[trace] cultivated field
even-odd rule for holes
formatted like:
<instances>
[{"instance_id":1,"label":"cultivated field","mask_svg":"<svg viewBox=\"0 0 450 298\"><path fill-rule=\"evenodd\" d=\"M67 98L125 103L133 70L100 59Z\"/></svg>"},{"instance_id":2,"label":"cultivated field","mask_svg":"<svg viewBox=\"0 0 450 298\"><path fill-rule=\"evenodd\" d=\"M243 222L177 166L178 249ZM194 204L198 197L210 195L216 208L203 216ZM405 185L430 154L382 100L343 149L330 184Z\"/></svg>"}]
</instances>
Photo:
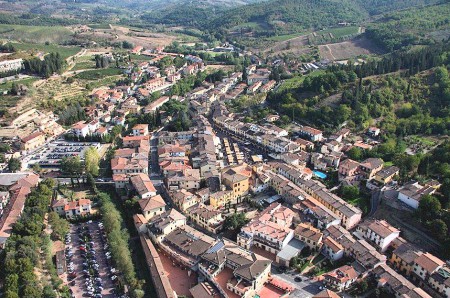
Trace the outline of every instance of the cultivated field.
<instances>
[{"instance_id":1,"label":"cultivated field","mask_svg":"<svg viewBox=\"0 0 450 298\"><path fill-rule=\"evenodd\" d=\"M110 29L95 29L91 32L87 32L80 34L83 37L85 37L91 40L101 41L102 40L113 42L118 42L127 41L133 44L142 46L146 48L150 48L170 45L174 41L178 39L177 36L170 35L162 33L155 33L146 31L136 30L121 26L114 26L112 24Z\"/></svg>"},{"instance_id":2,"label":"cultivated field","mask_svg":"<svg viewBox=\"0 0 450 298\"><path fill-rule=\"evenodd\" d=\"M45 53L57 52L65 59L78 53L82 49L77 46L63 46L55 44L51 44L45 45L47 44L29 43L25 43L13 42L12 45L18 50L26 53L30 55L34 55L40 52Z\"/></svg>"},{"instance_id":3,"label":"cultivated field","mask_svg":"<svg viewBox=\"0 0 450 298\"><path fill-rule=\"evenodd\" d=\"M54 43L61 43L70 40L72 33L69 29L61 26L30 26L16 25L0 24L0 38L19 41L24 42L43 43L47 42Z\"/></svg>"},{"instance_id":4,"label":"cultivated field","mask_svg":"<svg viewBox=\"0 0 450 298\"><path fill-rule=\"evenodd\" d=\"M268 47L263 50L263 53L271 55L276 55L286 53L291 53L295 55L300 55L305 54L310 52L310 48L309 48L307 35L301 35L301 36L275 43L273 46Z\"/></svg>"},{"instance_id":5,"label":"cultivated field","mask_svg":"<svg viewBox=\"0 0 450 298\"><path fill-rule=\"evenodd\" d=\"M325 59L328 59L333 61L337 60L341 60L365 55L378 54L382 54L382 51L371 41L365 38L357 38L352 40L343 42L323 45L319 45L320 56Z\"/></svg>"}]
</instances>

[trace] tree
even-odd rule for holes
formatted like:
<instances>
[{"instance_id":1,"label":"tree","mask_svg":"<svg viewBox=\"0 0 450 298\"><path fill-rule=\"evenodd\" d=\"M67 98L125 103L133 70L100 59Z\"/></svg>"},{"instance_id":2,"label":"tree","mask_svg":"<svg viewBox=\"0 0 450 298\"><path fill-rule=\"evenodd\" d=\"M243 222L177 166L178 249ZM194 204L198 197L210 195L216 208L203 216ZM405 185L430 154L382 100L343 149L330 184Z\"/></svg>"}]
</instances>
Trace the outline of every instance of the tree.
<instances>
[{"instance_id":1,"label":"tree","mask_svg":"<svg viewBox=\"0 0 450 298\"><path fill-rule=\"evenodd\" d=\"M51 225L52 229L52 238L55 239L59 240L63 240L65 235L69 232L69 224L66 220L62 218L55 212L50 212L48 217L50 225Z\"/></svg>"},{"instance_id":2,"label":"tree","mask_svg":"<svg viewBox=\"0 0 450 298\"><path fill-rule=\"evenodd\" d=\"M14 173L20 170L21 168L21 161L19 159L15 158L10 158L8 162L8 170L13 173Z\"/></svg>"},{"instance_id":3,"label":"tree","mask_svg":"<svg viewBox=\"0 0 450 298\"><path fill-rule=\"evenodd\" d=\"M341 187L341 194L343 199L346 200L351 200L359 197L360 193L359 188L354 186L345 185Z\"/></svg>"},{"instance_id":4,"label":"tree","mask_svg":"<svg viewBox=\"0 0 450 298\"><path fill-rule=\"evenodd\" d=\"M131 49L135 46L133 44L127 41L123 41L122 44L122 48L127 49Z\"/></svg>"},{"instance_id":5,"label":"tree","mask_svg":"<svg viewBox=\"0 0 450 298\"><path fill-rule=\"evenodd\" d=\"M349 158L354 160L359 161L363 159L363 152L361 148L356 147L352 147L351 149L346 152L348 153L346 153Z\"/></svg>"},{"instance_id":6,"label":"tree","mask_svg":"<svg viewBox=\"0 0 450 298\"><path fill-rule=\"evenodd\" d=\"M446 224L443 220L439 219L433 219L429 225L429 228L434 237L441 241L445 240L447 238L448 228Z\"/></svg>"},{"instance_id":7,"label":"tree","mask_svg":"<svg viewBox=\"0 0 450 298\"><path fill-rule=\"evenodd\" d=\"M99 172L99 165L100 157L98 152L96 148L94 147L88 147L90 148L86 149L84 159L85 157L85 166L86 172L91 174L93 176L98 176Z\"/></svg>"},{"instance_id":8,"label":"tree","mask_svg":"<svg viewBox=\"0 0 450 298\"><path fill-rule=\"evenodd\" d=\"M43 170L42 169L38 163L35 163L32 168L34 172L39 173Z\"/></svg>"},{"instance_id":9,"label":"tree","mask_svg":"<svg viewBox=\"0 0 450 298\"><path fill-rule=\"evenodd\" d=\"M81 163L80 159L77 155L73 157L64 157L61 161L61 169L62 173L70 177L72 181L72 186L73 184L73 178L77 178L78 182L78 178L82 175L83 171L83 167Z\"/></svg>"},{"instance_id":10,"label":"tree","mask_svg":"<svg viewBox=\"0 0 450 298\"><path fill-rule=\"evenodd\" d=\"M419 205L417 211L418 214L420 219L424 222L434 219L438 216L441 211L441 203L436 197L428 195L424 195L426 196L423 196L419 203Z\"/></svg>"},{"instance_id":11,"label":"tree","mask_svg":"<svg viewBox=\"0 0 450 298\"><path fill-rule=\"evenodd\" d=\"M0 144L0 152L3 153L9 152L11 149L10 145L6 144Z\"/></svg>"},{"instance_id":12,"label":"tree","mask_svg":"<svg viewBox=\"0 0 450 298\"><path fill-rule=\"evenodd\" d=\"M247 224L249 220L246 217L244 213L235 213L228 217L227 217L224 223L224 229L237 230L238 230L246 224Z\"/></svg>"},{"instance_id":13,"label":"tree","mask_svg":"<svg viewBox=\"0 0 450 298\"><path fill-rule=\"evenodd\" d=\"M368 284L366 280L363 280L359 282L358 285L358 289L360 293L362 293L366 292L368 288Z\"/></svg>"}]
</instances>

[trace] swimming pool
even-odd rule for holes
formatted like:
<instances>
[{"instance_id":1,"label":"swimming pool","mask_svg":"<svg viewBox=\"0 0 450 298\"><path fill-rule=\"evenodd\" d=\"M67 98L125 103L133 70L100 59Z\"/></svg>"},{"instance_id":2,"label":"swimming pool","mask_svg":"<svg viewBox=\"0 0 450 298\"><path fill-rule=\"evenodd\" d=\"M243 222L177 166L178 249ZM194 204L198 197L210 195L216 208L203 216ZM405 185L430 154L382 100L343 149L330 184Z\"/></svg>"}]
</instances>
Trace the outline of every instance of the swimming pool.
<instances>
[{"instance_id":1,"label":"swimming pool","mask_svg":"<svg viewBox=\"0 0 450 298\"><path fill-rule=\"evenodd\" d=\"M315 170L313 172L315 176L316 176L322 179L326 179L327 177L327 175L325 173Z\"/></svg>"}]
</instances>

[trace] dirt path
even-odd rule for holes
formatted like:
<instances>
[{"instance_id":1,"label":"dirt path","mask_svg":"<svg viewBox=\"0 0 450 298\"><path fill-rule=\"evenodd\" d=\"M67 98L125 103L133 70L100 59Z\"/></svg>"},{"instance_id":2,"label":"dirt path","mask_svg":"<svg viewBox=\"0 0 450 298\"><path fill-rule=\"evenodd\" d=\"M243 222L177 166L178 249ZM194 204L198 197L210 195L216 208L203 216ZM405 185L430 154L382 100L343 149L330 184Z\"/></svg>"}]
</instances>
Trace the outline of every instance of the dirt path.
<instances>
[{"instance_id":1,"label":"dirt path","mask_svg":"<svg viewBox=\"0 0 450 298\"><path fill-rule=\"evenodd\" d=\"M320 53L321 56L330 60L336 60L336 57L334 57L333 53L328 45L325 45L320 47L320 51L323 51L323 53Z\"/></svg>"},{"instance_id":2,"label":"dirt path","mask_svg":"<svg viewBox=\"0 0 450 298\"><path fill-rule=\"evenodd\" d=\"M66 61L68 65L68 69L67 67L66 72L70 71L76 64L75 59L79 57L81 57L86 54L87 50L85 49L83 49L74 55L67 58Z\"/></svg>"}]
</instances>

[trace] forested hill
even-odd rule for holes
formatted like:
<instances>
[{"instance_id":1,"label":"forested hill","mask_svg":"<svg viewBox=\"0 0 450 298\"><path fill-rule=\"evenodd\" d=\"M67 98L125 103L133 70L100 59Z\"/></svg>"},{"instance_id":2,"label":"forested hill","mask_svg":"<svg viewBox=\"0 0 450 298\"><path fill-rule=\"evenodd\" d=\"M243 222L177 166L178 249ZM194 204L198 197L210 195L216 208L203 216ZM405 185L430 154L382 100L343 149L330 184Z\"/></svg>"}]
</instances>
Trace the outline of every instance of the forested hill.
<instances>
[{"instance_id":1,"label":"forested hill","mask_svg":"<svg viewBox=\"0 0 450 298\"><path fill-rule=\"evenodd\" d=\"M155 0L143 5L143 3L132 3L129 7L139 8L145 12L141 17L146 23L157 24L179 25L186 26L186 25L200 28L204 28L208 20L218 17L225 11L229 9L238 8L248 4L260 3L268 0L198 0L194 1L190 0ZM140 0L140 2L145 2L150 0Z\"/></svg>"},{"instance_id":2,"label":"forested hill","mask_svg":"<svg viewBox=\"0 0 450 298\"><path fill-rule=\"evenodd\" d=\"M281 115L295 116L296 121L305 121L309 124L322 129L335 129L346 121L350 127L363 130L375 122L387 134L392 137L398 137L417 134L432 135L447 135L450 131L450 79L447 66L450 65L450 43L446 42L440 45L431 46L411 51L400 51L386 56L382 59L372 60L360 65L334 65L319 75L304 78L301 87L284 88L280 91L270 93L267 99L269 106L275 109ZM328 105L329 96L337 96L338 101ZM309 98L304 98L307 93Z\"/></svg>"},{"instance_id":3,"label":"forested hill","mask_svg":"<svg viewBox=\"0 0 450 298\"><path fill-rule=\"evenodd\" d=\"M356 0L357 4L371 15L377 15L405 9L413 7L420 7L433 5L447 2L449 1L443 0Z\"/></svg>"},{"instance_id":4,"label":"forested hill","mask_svg":"<svg viewBox=\"0 0 450 298\"><path fill-rule=\"evenodd\" d=\"M340 22L356 23L366 19L372 15L385 13L417 6L431 5L443 2L442 0L398 0L394 1L390 0L342 0L338 1L334 0L271 0L271 1L249 5L235 9L229 10L212 21L209 27L219 29L228 29L251 22L255 22L267 27L270 30L276 30L285 26L293 27L296 29L319 29L324 26L332 26L336 25Z\"/></svg>"},{"instance_id":5,"label":"forested hill","mask_svg":"<svg viewBox=\"0 0 450 298\"><path fill-rule=\"evenodd\" d=\"M327 26L336 25L340 22L359 22L366 18L368 14L351 0L343 0L339 1L331 0L273 0L268 2L244 6L237 9L233 9L226 12L212 21L209 27L219 29L230 29L236 26L245 25L251 22L255 23L268 30L275 30L287 27L292 30L299 30Z\"/></svg>"},{"instance_id":6,"label":"forested hill","mask_svg":"<svg viewBox=\"0 0 450 298\"><path fill-rule=\"evenodd\" d=\"M445 1L448 3L418 8L413 8L384 15L385 16L368 25L366 32L367 36L383 47L388 51L396 50L409 45L425 45L443 41L449 39L450 35L450 1Z\"/></svg>"}]
</instances>

